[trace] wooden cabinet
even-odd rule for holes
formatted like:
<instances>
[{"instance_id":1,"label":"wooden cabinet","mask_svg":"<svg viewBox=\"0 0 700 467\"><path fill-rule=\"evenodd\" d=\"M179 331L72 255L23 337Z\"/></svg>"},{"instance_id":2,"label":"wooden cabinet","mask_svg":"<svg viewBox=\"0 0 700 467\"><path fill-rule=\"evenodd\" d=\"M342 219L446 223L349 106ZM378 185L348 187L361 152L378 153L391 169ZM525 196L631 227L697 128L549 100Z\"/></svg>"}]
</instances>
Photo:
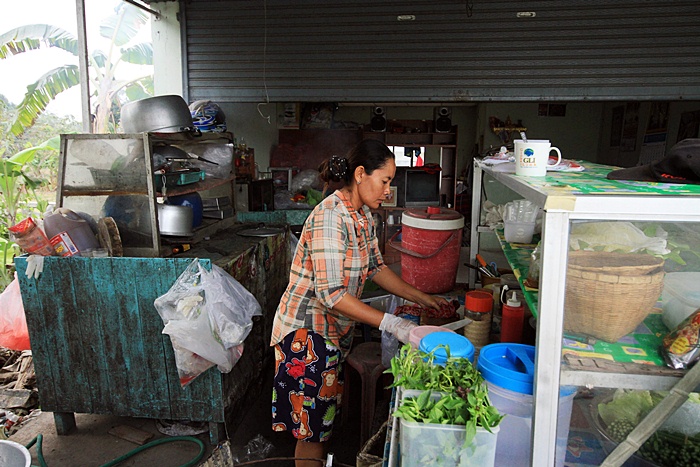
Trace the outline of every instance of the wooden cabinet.
<instances>
[{"instance_id":1,"label":"wooden cabinet","mask_svg":"<svg viewBox=\"0 0 700 467\"><path fill-rule=\"evenodd\" d=\"M32 348L38 389L42 410L53 412L58 434L67 434L75 425L74 413L91 413L144 418L200 421L209 422L211 443L215 444L226 438L226 425L229 432L238 425L248 402L265 389L260 374L270 368L272 353L269 343L273 317L280 298L288 282L290 259L287 233L265 238L238 237L234 228L214 235L209 241L187 252L190 257L166 258L120 258L46 257L43 272L37 279L26 277L27 256L15 258ZM194 258L219 257L199 260L206 269L213 263L221 267L253 294L261 305L263 316L255 317L243 354L230 373L223 374L213 366L183 388L180 384L172 346L169 336L162 334L163 324L153 301L168 290Z\"/></svg>"}]
</instances>

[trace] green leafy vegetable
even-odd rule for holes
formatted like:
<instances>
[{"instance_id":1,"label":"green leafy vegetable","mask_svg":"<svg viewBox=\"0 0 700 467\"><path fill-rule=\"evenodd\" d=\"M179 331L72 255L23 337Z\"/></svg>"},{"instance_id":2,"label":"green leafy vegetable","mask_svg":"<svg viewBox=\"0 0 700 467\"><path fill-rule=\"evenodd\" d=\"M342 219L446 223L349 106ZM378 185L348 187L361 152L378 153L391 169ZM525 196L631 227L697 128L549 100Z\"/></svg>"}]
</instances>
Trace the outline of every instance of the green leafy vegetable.
<instances>
[{"instance_id":1,"label":"green leafy vegetable","mask_svg":"<svg viewBox=\"0 0 700 467\"><path fill-rule=\"evenodd\" d=\"M396 410L394 416L413 422L437 424L465 425L466 431L465 447L471 443L477 431L477 427L481 427L488 431L499 424L503 417L490 402L487 387L481 374L467 358L451 358L449 352L449 348L445 348L449 357L444 365L433 364L434 353L428 354L406 345L402 348L397 356L392 359L391 367L386 371L394 376L392 387L400 386L406 389L415 389L423 391L418 397L407 397Z\"/></svg>"}]
</instances>

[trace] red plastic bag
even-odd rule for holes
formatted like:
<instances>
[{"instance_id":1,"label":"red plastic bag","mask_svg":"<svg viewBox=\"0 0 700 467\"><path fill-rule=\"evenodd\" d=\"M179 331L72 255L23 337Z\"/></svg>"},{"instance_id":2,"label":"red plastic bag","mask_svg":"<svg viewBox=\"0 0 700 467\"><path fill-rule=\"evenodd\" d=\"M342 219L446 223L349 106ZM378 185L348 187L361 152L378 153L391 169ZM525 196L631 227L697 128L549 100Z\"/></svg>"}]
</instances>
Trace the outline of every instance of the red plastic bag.
<instances>
[{"instance_id":1,"label":"red plastic bag","mask_svg":"<svg viewBox=\"0 0 700 467\"><path fill-rule=\"evenodd\" d=\"M15 272L15 278L0 295L0 346L13 350L21 351L31 349L28 330L21 295L19 284Z\"/></svg>"}]
</instances>

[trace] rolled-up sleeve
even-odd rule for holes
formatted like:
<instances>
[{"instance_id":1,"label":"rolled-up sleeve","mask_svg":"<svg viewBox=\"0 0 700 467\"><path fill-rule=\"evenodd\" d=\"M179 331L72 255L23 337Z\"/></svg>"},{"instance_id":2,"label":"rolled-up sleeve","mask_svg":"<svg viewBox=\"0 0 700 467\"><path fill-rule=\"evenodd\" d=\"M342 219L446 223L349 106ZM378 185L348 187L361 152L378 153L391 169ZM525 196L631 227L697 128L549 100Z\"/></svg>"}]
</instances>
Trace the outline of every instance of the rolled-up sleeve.
<instances>
[{"instance_id":1,"label":"rolled-up sleeve","mask_svg":"<svg viewBox=\"0 0 700 467\"><path fill-rule=\"evenodd\" d=\"M343 297L347 292L347 281L345 277L344 262L347 251L347 240L348 234L346 225L340 212L336 209L324 209L320 215L315 217L310 229L311 257L315 277L314 286L316 297L323 305L329 309L333 308Z\"/></svg>"}]
</instances>

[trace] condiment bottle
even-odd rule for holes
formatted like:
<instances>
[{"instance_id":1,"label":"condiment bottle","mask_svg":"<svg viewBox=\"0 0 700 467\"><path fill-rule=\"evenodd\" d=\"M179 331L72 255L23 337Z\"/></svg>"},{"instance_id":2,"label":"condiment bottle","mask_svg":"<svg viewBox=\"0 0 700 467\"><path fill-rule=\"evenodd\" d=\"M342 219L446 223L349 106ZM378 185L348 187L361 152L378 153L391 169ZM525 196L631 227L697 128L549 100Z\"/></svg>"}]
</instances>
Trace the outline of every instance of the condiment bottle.
<instances>
[{"instance_id":1,"label":"condiment bottle","mask_svg":"<svg viewBox=\"0 0 700 467\"><path fill-rule=\"evenodd\" d=\"M482 347L489 344L493 302L493 296L489 292L478 290L466 292L465 301L465 317L474 321L464 328L464 334L474 346L476 357Z\"/></svg>"},{"instance_id":2,"label":"condiment bottle","mask_svg":"<svg viewBox=\"0 0 700 467\"><path fill-rule=\"evenodd\" d=\"M523 324L524 318L524 305L518 298L516 291L513 291L511 296L507 299L506 303L502 305L501 338L501 342L507 342L520 343L522 339Z\"/></svg>"}]
</instances>

